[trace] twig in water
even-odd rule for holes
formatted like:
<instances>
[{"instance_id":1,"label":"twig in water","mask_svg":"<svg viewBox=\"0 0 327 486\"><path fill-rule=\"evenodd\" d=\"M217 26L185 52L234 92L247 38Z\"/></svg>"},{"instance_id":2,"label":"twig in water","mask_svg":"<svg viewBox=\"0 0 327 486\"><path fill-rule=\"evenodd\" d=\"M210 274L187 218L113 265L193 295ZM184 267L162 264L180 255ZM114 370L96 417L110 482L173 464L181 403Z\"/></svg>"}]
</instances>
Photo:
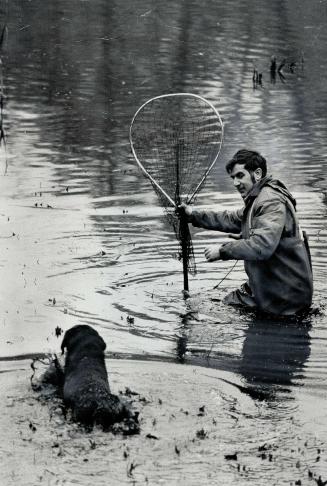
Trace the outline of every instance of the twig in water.
<instances>
[{"instance_id":1,"label":"twig in water","mask_svg":"<svg viewBox=\"0 0 327 486\"><path fill-rule=\"evenodd\" d=\"M207 353L206 358L208 360L210 359L210 355L212 351L214 344L215 343L212 343L210 349Z\"/></svg>"},{"instance_id":2,"label":"twig in water","mask_svg":"<svg viewBox=\"0 0 327 486\"><path fill-rule=\"evenodd\" d=\"M218 287L228 276L234 269L236 265L238 262L238 261L237 259L235 263L232 267L227 273L218 283L218 284L213 287L213 289L219 288Z\"/></svg>"}]
</instances>

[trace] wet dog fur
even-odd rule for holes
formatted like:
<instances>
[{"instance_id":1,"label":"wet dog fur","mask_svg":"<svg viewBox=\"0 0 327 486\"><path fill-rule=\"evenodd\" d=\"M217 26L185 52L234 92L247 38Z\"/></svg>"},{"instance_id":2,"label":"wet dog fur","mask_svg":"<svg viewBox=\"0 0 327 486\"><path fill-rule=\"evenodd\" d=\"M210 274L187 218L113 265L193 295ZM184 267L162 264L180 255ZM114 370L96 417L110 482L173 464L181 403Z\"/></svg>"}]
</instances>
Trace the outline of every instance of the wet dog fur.
<instances>
[{"instance_id":1,"label":"wet dog fur","mask_svg":"<svg viewBox=\"0 0 327 486\"><path fill-rule=\"evenodd\" d=\"M65 359L63 391L64 404L72 410L73 419L85 425L101 424L105 429L129 416L129 412L118 396L111 394L105 362L104 352L106 348L106 344L98 332L88 325L78 325L67 330L64 336L61 347L62 352L67 351Z\"/></svg>"}]
</instances>

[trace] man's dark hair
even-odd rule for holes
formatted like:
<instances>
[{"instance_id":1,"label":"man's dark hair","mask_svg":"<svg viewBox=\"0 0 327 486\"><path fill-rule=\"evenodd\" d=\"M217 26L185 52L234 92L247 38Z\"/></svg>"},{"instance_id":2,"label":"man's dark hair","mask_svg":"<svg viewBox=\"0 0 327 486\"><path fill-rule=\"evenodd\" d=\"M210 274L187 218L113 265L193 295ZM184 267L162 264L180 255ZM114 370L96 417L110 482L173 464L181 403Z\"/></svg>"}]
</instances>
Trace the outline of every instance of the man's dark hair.
<instances>
[{"instance_id":1,"label":"man's dark hair","mask_svg":"<svg viewBox=\"0 0 327 486\"><path fill-rule=\"evenodd\" d=\"M244 165L244 168L250 172L254 172L256 169L260 168L262 171L262 177L265 177L267 173L267 168L266 159L257 152L244 149L238 151L226 165L226 171L230 174L236 164Z\"/></svg>"}]
</instances>

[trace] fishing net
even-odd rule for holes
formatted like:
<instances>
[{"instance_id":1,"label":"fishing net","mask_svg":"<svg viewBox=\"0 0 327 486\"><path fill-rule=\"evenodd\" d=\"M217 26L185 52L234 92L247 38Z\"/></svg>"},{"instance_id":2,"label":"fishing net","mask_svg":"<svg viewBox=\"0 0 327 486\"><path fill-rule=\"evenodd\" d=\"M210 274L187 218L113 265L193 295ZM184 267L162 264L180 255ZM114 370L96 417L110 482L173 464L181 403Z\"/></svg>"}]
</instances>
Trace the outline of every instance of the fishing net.
<instances>
[{"instance_id":1,"label":"fishing net","mask_svg":"<svg viewBox=\"0 0 327 486\"><path fill-rule=\"evenodd\" d=\"M190 204L202 186L207 176L217 159L221 148L223 136L223 125L219 114L212 104L200 96L187 93L177 93L152 98L140 107L134 116L130 128L130 141L133 154L142 171L151 182L160 200L161 205L165 208L167 217L174 230L181 247L181 257L183 261L184 277L184 290L186 283L188 271L194 274L196 270L195 265L193 247L190 232L184 214L175 210L183 202Z\"/></svg>"}]
</instances>

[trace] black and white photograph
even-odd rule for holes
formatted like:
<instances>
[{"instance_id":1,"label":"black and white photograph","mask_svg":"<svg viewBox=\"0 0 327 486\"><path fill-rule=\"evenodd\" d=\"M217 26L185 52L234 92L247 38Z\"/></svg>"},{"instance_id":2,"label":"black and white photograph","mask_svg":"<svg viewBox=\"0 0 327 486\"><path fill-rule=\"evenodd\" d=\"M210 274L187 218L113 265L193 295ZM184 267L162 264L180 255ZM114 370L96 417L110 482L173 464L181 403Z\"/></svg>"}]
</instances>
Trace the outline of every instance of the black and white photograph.
<instances>
[{"instance_id":1,"label":"black and white photograph","mask_svg":"<svg viewBox=\"0 0 327 486\"><path fill-rule=\"evenodd\" d=\"M0 465L0 486L322 486L327 485L327 137L327 0L0 0Z\"/></svg>"}]
</instances>

